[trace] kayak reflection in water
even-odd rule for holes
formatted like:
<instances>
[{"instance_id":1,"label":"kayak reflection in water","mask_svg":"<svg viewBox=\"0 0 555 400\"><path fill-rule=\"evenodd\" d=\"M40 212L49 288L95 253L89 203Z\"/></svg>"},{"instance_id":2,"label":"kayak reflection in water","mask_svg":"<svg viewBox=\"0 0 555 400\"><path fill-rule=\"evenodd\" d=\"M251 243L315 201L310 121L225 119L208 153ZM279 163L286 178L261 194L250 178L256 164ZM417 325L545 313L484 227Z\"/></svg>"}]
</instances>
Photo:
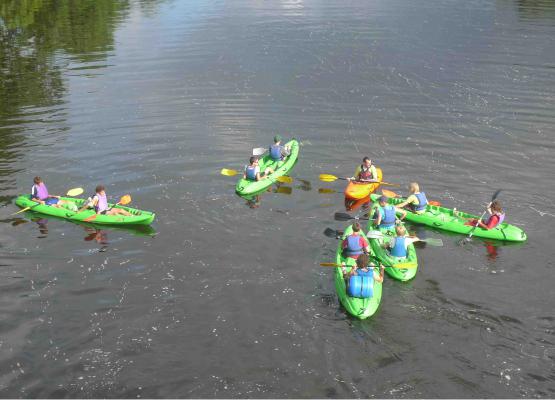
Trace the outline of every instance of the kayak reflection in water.
<instances>
[{"instance_id":1,"label":"kayak reflection in water","mask_svg":"<svg viewBox=\"0 0 555 400\"><path fill-rule=\"evenodd\" d=\"M366 182L370 183L373 182L378 182L378 176L376 167L373 165L372 160L368 157L363 157L362 164L357 167L354 177L348 178L351 181Z\"/></svg>"},{"instance_id":2,"label":"kayak reflection in water","mask_svg":"<svg viewBox=\"0 0 555 400\"><path fill-rule=\"evenodd\" d=\"M47 222L48 224L48 219L42 218L35 218L31 220L37 223L39 230L39 231L41 235L37 237L39 238L43 238L47 237L48 233L48 229Z\"/></svg>"},{"instance_id":3,"label":"kayak reflection in water","mask_svg":"<svg viewBox=\"0 0 555 400\"><path fill-rule=\"evenodd\" d=\"M101 247L98 252L105 252L108 248L108 238L107 231L91 227L84 227L85 231L88 235L84 237L84 241L96 241Z\"/></svg>"}]
</instances>

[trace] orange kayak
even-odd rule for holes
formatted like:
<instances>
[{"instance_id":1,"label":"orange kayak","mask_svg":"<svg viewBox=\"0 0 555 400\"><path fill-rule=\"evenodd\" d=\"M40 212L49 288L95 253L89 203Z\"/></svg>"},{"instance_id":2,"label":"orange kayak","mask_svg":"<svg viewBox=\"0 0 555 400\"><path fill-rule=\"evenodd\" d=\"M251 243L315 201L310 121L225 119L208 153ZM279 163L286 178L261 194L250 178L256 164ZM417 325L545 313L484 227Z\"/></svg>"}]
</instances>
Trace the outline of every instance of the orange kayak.
<instances>
[{"instance_id":1,"label":"orange kayak","mask_svg":"<svg viewBox=\"0 0 555 400\"><path fill-rule=\"evenodd\" d=\"M354 200L362 199L369 196L372 193L380 186L380 182L370 183L363 183L352 181L350 181L347 186L345 190L345 197L348 199L356 199ZM381 168L376 168L379 181L382 181L382 172Z\"/></svg>"}]
</instances>

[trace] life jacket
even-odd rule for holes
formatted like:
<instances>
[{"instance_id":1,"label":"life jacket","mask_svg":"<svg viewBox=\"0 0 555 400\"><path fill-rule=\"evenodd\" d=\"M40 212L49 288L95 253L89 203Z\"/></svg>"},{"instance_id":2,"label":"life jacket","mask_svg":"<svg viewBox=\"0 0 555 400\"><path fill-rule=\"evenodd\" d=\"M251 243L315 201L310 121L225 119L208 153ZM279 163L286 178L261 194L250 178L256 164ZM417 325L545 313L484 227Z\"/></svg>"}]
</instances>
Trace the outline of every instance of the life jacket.
<instances>
[{"instance_id":1,"label":"life jacket","mask_svg":"<svg viewBox=\"0 0 555 400\"><path fill-rule=\"evenodd\" d=\"M108 204L107 200L106 195L101 195L98 193L96 193L95 196L96 196L98 200L96 205L95 208L95 212L97 213L101 213L106 210L108 209Z\"/></svg>"},{"instance_id":2,"label":"life jacket","mask_svg":"<svg viewBox=\"0 0 555 400\"><path fill-rule=\"evenodd\" d=\"M37 185L37 184L33 185L32 191L32 195L36 198L37 198L43 201L47 199L49 195L46 185L42 182L41 183Z\"/></svg>"},{"instance_id":3,"label":"life jacket","mask_svg":"<svg viewBox=\"0 0 555 400\"><path fill-rule=\"evenodd\" d=\"M372 173L372 167L369 167L367 170L366 167L363 165L360 166L361 169L359 175L359 179L364 180L369 180L373 178Z\"/></svg>"},{"instance_id":4,"label":"life jacket","mask_svg":"<svg viewBox=\"0 0 555 400\"><path fill-rule=\"evenodd\" d=\"M347 238L347 246L345 249L345 255L348 256L358 256L362 254L363 254L363 248L360 244L360 240L361 236L359 235L349 235Z\"/></svg>"},{"instance_id":5,"label":"life jacket","mask_svg":"<svg viewBox=\"0 0 555 400\"><path fill-rule=\"evenodd\" d=\"M256 166L249 166L251 165L247 166L245 170L246 179L256 181Z\"/></svg>"},{"instance_id":6,"label":"life jacket","mask_svg":"<svg viewBox=\"0 0 555 400\"><path fill-rule=\"evenodd\" d=\"M362 271L357 271L357 275L353 275L349 278L349 282L347 292L350 297L365 298L371 298L373 295L373 271L371 270L367 273L361 274Z\"/></svg>"},{"instance_id":7,"label":"life jacket","mask_svg":"<svg viewBox=\"0 0 555 400\"><path fill-rule=\"evenodd\" d=\"M406 237L395 237L395 243L393 247L390 251L390 254L395 257L406 257L407 255L407 250L405 244Z\"/></svg>"},{"instance_id":8,"label":"life jacket","mask_svg":"<svg viewBox=\"0 0 555 400\"><path fill-rule=\"evenodd\" d=\"M395 226L396 216L396 211L394 206L390 205L387 205L383 207L380 207L378 212L380 212L382 216L381 222L380 223L379 228L390 228Z\"/></svg>"},{"instance_id":9,"label":"life jacket","mask_svg":"<svg viewBox=\"0 0 555 400\"><path fill-rule=\"evenodd\" d=\"M426 196L424 192L420 192L415 194L415 195L419 202L419 205L417 205L411 204L411 206L412 210L416 212L425 210L428 203Z\"/></svg>"},{"instance_id":10,"label":"life jacket","mask_svg":"<svg viewBox=\"0 0 555 400\"><path fill-rule=\"evenodd\" d=\"M491 218L495 215L498 217L498 221L496 225L489 229L493 229L500 225L500 224L504 221L505 215L504 213L498 214L497 213L495 214L490 215L486 221L483 222L487 225L488 225Z\"/></svg>"},{"instance_id":11,"label":"life jacket","mask_svg":"<svg viewBox=\"0 0 555 400\"><path fill-rule=\"evenodd\" d=\"M271 145L269 149L269 154L271 158L275 161L278 161L282 159L282 146L277 144L273 144L275 145Z\"/></svg>"}]
</instances>

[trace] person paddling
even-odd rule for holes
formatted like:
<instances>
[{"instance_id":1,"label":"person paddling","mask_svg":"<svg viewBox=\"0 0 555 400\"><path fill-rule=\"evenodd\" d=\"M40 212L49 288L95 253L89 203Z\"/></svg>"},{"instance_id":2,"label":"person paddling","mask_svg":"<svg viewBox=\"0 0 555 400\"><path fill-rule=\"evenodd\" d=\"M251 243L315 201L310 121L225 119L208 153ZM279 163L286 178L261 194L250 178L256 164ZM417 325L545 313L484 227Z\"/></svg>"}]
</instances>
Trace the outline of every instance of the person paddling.
<instances>
[{"instance_id":1,"label":"person paddling","mask_svg":"<svg viewBox=\"0 0 555 400\"><path fill-rule=\"evenodd\" d=\"M290 153L290 146L283 146L281 143L282 139L281 135L277 134L279 135L274 136L274 144L269 147L269 152L270 158L274 161L281 161L285 159Z\"/></svg>"},{"instance_id":2,"label":"person paddling","mask_svg":"<svg viewBox=\"0 0 555 400\"><path fill-rule=\"evenodd\" d=\"M407 257L409 245L420 240L418 237L406 237L406 231L405 226L399 225L395 227L396 236L390 240L387 244L384 244L384 247L388 248L391 256L396 257L399 259L403 259Z\"/></svg>"},{"instance_id":3,"label":"person paddling","mask_svg":"<svg viewBox=\"0 0 555 400\"><path fill-rule=\"evenodd\" d=\"M376 167L373 165L372 160L368 157L363 157L362 164L358 166L354 177L349 178L349 180L361 182L365 183L378 182L378 176Z\"/></svg>"},{"instance_id":4,"label":"person paddling","mask_svg":"<svg viewBox=\"0 0 555 400\"><path fill-rule=\"evenodd\" d=\"M354 265L348 273L346 270L346 263L342 261L341 266L343 276L348 285L351 276L355 275L362 276L371 276L375 282L382 283L384 278L384 265L380 264L380 269L379 273L374 269L375 265L369 261L369 257L366 253L357 258L355 267Z\"/></svg>"},{"instance_id":5,"label":"person paddling","mask_svg":"<svg viewBox=\"0 0 555 400\"><path fill-rule=\"evenodd\" d=\"M266 177L275 171L268 166L262 174L260 173L259 160L256 156L251 156L249 160L249 165L245 167L243 178L249 180L254 181L258 181L268 178Z\"/></svg>"},{"instance_id":6,"label":"person paddling","mask_svg":"<svg viewBox=\"0 0 555 400\"><path fill-rule=\"evenodd\" d=\"M113 207L109 208L106 194L104 185L98 185L95 190L95 194L90 201L85 204L85 206L80 209L79 212L85 209L89 208L93 208L96 214L105 215L114 215L131 216L132 214L125 210L120 208Z\"/></svg>"},{"instance_id":7,"label":"person paddling","mask_svg":"<svg viewBox=\"0 0 555 400\"><path fill-rule=\"evenodd\" d=\"M352 233L345 238L342 243L343 252L343 256L357 259L361 254L370 252L369 244L367 240L361 233L361 226L358 222L354 222L352 226Z\"/></svg>"},{"instance_id":8,"label":"person paddling","mask_svg":"<svg viewBox=\"0 0 555 400\"><path fill-rule=\"evenodd\" d=\"M419 184L415 182L411 182L409 185L409 192L410 194L404 202L398 204L396 207L400 209L406 207L411 211L417 214L421 214L425 212L428 201L425 193L420 191Z\"/></svg>"},{"instance_id":9,"label":"person paddling","mask_svg":"<svg viewBox=\"0 0 555 400\"><path fill-rule=\"evenodd\" d=\"M60 196L50 195L46 186L44 182L41 177L37 176L33 180L34 184L31 190L31 200L35 201L41 204L56 207L60 207L68 202L60 199Z\"/></svg>"},{"instance_id":10,"label":"person paddling","mask_svg":"<svg viewBox=\"0 0 555 400\"><path fill-rule=\"evenodd\" d=\"M488 215L484 219L480 220L476 219L471 219L466 222L465 225L471 225L475 226L477 223L479 227L490 230L495 228L503 222L505 218L505 214L502 208L501 203L497 200L493 200L495 201L489 203L487 207L487 211Z\"/></svg>"},{"instance_id":11,"label":"person paddling","mask_svg":"<svg viewBox=\"0 0 555 400\"><path fill-rule=\"evenodd\" d=\"M396 222L396 207L388 204L389 198L384 195L379 198L379 203L374 215L374 225L378 228L389 229L394 227ZM399 210L403 213L400 218L402 220L406 215L406 210Z\"/></svg>"}]
</instances>

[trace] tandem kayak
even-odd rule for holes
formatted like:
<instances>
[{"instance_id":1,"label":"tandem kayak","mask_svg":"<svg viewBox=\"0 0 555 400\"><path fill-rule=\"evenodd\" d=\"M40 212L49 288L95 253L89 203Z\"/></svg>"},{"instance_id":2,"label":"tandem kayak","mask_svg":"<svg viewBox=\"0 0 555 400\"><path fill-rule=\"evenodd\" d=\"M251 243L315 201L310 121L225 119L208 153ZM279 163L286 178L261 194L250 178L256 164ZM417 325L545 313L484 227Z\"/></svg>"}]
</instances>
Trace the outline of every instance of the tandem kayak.
<instances>
[{"instance_id":1,"label":"tandem kayak","mask_svg":"<svg viewBox=\"0 0 555 400\"><path fill-rule=\"evenodd\" d=\"M476 219L480 217L470 214L443 207L427 205L425 212L421 214L417 214L408 210L405 220L415 223L429 226L435 228L466 235L471 232L474 226L464 224L470 219ZM473 231L473 236L482 238L506 241L522 242L526 241L527 237L526 233L521 229L513 225L507 223L503 223L494 228L489 230L484 228L478 227ZM402 198L389 198L389 204L397 205L406 199ZM371 195L372 201L378 201L379 195Z\"/></svg>"},{"instance_id":2,"label":"tandem kayak","mask_svg":"<svg viewBox=\"0 0 555 400\"><path fill-rule=\"evenodd\" d=\"M395 235L394 229L379 229L378 231L383 234L383 238L372 238L370 234L371 230L368 234L370 236L369 240L371 248L375 255L376 259L384 265L386 273L393 278L400 281L407 281L413 279L417 272L417 268L418 264L416 251L414 246L411 242L407 249L407 257L403 258L396 257L391 255L388 250L383 247L383 245L389 243ZM406 268L397 268L396 265L401 263L414 263L416 267ZM372 225L369 223L369 229L373 229L370 225Z\"/></svg>"},{"instance_id":3,"label":"tandem kayak","mask_svg":"<svg viewBox=\"0 0 555 400\"><path fill-rule=\"evenodd\" d=\"M352 297L347 294L347 289L345 280L342 271L340 267L336 267L334 274L336 292L341 303L348 313L359 319L365 319L375 314L380 304L382 293L382 284L373 280L373 296L369 298L362 298ZM336 256L336 263L339 265L345 261L347 273L357 263L354 259L347 257L343 257L342 244L344 238L348 235L352 233L352 226L348 226L338 245ZM374 259L373 254L371 251L370 260ZM379 273L379 265L375 270Z\"/></svg>"},{"instance_id":4,"label":"tandem kayak","mask_svg":"<svg viewBox=\"0 0 555 400\"><path fill-rule=\"evenodd\" d=\"M67 197L60 197L60 199L74 204L57 207L40 204L35 202L30 199L30 195L21 195L16 198L15 204L22 208L30 207L33 212L49 215L73 221L83 221L96 214L93 210L89 209L79 212L74 211L75 208L82 208L87 200ZM114 207L123 209L132 214L131 216L115 215L103 215L99 214L91 221L96 225L150 225L156 216L153 212L145 211L120 205L109 204L110 208Z\"/></svg>"},{"instance_id":5,"label":"tandem kayak","mask_svg":"<svg viewBox=\"0 0 555 400\"><path fill-rule=\"evenodd\" d=\"M363 183L355 181L349 181L345 190L345 195L346 199L353 199L355 200L362 199L369 196L372 193L380 186L380 182L368 183ZM381 181L382 179L382 172L381 168L376 168L377 172L378 180Z\"/></svg>"},{"instance_id":6,"label":"tandem kayak","mask_svg":"<svg viewBox=\"0 0 555 400\"><path fill-rule=\"evenodd\" d=\"M262 174L268 166L273 169L274 173L271 174L266 178L259 181L254 181L242 178L236 183L236 193L240 195L250 195L258 193L264 190L274 183L278 177L288 174L292 169L297 161L299 150L299 142L294 138L283 146L290 146L290 154L283 161L274 161L268 154L259 160L259 167Z\"/></svg>"}]
</instances>

